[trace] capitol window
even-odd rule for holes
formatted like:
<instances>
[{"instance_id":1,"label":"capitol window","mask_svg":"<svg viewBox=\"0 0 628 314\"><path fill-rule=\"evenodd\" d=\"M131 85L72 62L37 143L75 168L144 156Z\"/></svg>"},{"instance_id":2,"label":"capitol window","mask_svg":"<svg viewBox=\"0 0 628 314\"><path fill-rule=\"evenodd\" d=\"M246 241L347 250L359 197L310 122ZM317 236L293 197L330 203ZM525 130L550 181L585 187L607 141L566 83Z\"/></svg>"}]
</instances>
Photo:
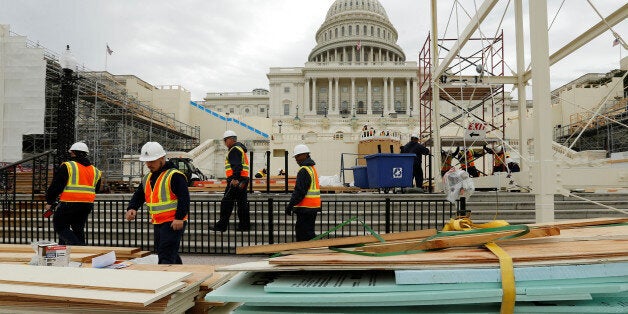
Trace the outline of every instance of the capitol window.
<instances>
[{"instance_id":1,"label":"capitol window","mask_svg":"<svg viewBox=\"0 0 628 314\"><path fill-rule=\"evenodd\" d=\"M348 90L349 89L345 86L346 87L342 87L342 92L347 92Z\"/></svg>"},{"instance_id":2,"label":"capitol window","mask_svg":"<svg viewBox=\"0 0 628 314\"><path fill-rule=\"evenodd\" d=\"M367 33L367 26L365 26L367 25L363 26L363 34L366 35Z\"/></svg>"},{"instance_id":3,"label":"capitol window","mask_svg":"<svg viewBox=\"0 0 628 314\"><path fill-rule=\"evenodd\" d=\"M377 28L377 36L380 37L381 37L380 28Z\"/></svg>"},{"instance_id":4,"label":"capitol window","mask_svg":"<svg viewBox=\"0 0 628 314\"><path fill-rule=\"evenodd\" d=\"M379 87L373 87L373 92L377 93L378 91L379 93Z\"/></svg>"},{"instance_id":5,"label":"capitol window","mask_svg":"<svg viewBox=\"0 0 628 314\"><path fill-rule=\"evenodd\" d=\"M374 28L372 25L371 28L370 35L373 36L374 34Z\"/></svg>"},{"instance_id":6,"label":"capitol window","mask_svg":"<svg viewBox=\"0 0 628 314\"><path fill-rule=\"evenodd\" d=\"M360 31L359 25L356 25L356 35L359 35L359 29Z\"/></svg>"},{"instance_id":7,"label":"capitol window","mask_svg":"<svg viewBox=\"0 0 628 314\"><path fill-rule=\"evenodd\" d=\"M364 87L358 87L357 90L359 92L363 92L364 91Z\"/></svg>"},{"instance_id":8,"label":"capitol window","mask_svg":"<svg viewBox=\"0 0 628 314\"><path fill-rule=\"evenodd\" d=\"M245 111L246 114L249 114L250 113L250 109L248 108L246 108Z\"/></svg>"},{"instance_id":9,"label":"capitol window","mask_svg":"<svg viewBox=\"0 0 628 314\"><path fill-rule=\"evenodd\" d=\"M284 93L290 93L290 87L284 87Z\"/></svg>"},{"instance_id":10,"label":"capitol window","mask_svg":"<svg viewBox=\"0 0 628 314\"><path fill-rule=\"evenodd\" d=\"M395 86L395 91L397 92L401 92L401 87L399 86Z\"/></svg>"},{"instance_id":11,"label":"capitol window","mask_svg":"<svg viewBox=\"0 0 628 314\"><path fill-rule=\"evenodd\" d=\"M345 30L344 25L341 30L341 36L345 36Z\"/></svg>"},{"instance_id":12,"label":"capitol window","mask_svg":"<svg viewBox=\"0 0 628 314\"><path fill-rule=\"evenodd\" d=\"M352 34L352 27L350 24L348 27L348 35L351 36Z\"/></svg>"},{"instance_id":13,"label":"capitol window","mask_svg":"<svg viewBox=\"0 0 628 314\"><path fill-rule=\"evenodd\" d=\"M343 140L344 136L343 132L341 131L337 131L334 135L334 140Z\"/></svg>"}]
</instances>

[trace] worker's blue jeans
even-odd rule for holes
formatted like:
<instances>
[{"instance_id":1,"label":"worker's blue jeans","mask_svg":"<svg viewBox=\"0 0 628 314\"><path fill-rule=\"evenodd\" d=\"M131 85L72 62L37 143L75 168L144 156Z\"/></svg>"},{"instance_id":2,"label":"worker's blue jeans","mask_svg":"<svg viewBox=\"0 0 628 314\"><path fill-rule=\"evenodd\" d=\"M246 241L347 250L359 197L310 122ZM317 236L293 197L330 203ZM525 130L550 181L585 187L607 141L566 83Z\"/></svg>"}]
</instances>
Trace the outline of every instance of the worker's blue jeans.
<instances>
[{"instance_id":1,"label":"worker's blue jeans","mask_svg":"<svg viewBox=\"0 0 628 314\"><path fill-rule=\"evenodd\" d=\"M59 244L68 245L85 245L85 236L84 229L87 219L93 208L93 203L77 202L61 202L55 211L53 217L53 227L55 231L59 236Z\"/></svg>"},{"instance_id":2,"label":"worker's blue jeans","mask_svg":"<svg viewBox=\"0 0 628 314\"><path fill-rule=\"evenodd\" d=\"M295 229L296 241L307 241L312 239L316 237L315 228L315 223L317 214L320 209L310 208L305 208L295 207L294 212L296 213L297 219L295 225Z\"/></svg>"},{"instance_id":3,"label":"worker's blue jeans","mask_svg":"<svg viewBox=\"0 0 628 314\"><path fill-rule=\"evenodd\" d=\"M187 220L181 230L173 230L171 226L171 222L167 222L160 224L154 224L154 241L155 251L157 252L159 264L183 264L178 252L181 240L185 229L187 225Z\"/></svg>"}]
</instances>

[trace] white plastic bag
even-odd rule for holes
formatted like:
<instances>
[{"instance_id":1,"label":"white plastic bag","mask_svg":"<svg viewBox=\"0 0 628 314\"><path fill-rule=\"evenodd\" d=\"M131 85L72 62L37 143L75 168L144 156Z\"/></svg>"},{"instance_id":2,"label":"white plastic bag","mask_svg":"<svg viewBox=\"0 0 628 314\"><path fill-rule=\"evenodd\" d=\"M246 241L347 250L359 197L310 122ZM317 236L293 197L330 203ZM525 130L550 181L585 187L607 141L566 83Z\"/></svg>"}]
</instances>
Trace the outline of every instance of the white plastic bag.
<instances>
[{"instance_id":1,"label":"white plastic bag","mask_svg":"<svg viewBox=\"0 0 628 314\"><path fill-rule=\"evenodd\" d=\"M444 185L444 190L446 195L446 199L453 204L462 194L469 198L474 192L474 185L472 179L466 171L460 170L455 170L455 168L451 168L443 177Z\"/></svg>"}]
</instances>

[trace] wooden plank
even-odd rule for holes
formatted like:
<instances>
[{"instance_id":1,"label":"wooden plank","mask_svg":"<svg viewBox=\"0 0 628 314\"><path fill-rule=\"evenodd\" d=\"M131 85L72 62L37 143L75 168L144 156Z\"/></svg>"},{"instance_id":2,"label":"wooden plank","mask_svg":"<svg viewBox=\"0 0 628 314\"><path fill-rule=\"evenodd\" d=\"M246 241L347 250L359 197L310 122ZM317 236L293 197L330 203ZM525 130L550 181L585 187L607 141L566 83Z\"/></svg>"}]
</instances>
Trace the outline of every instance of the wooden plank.
<instances>
[{"instance_id":1,"label":"wooden plank","mask_svg":"<svg viewBox=\"0 0 628 314\"><path fill-rule=\"evenodd\" d=\"M101 290L96 293L90 289L82 289L51 287L32 285L0 284L0 293L4 296L14 296L36 298L40 300L52 300L70 302L76 301L90 303L108 304L113 306L120 305L128 305L145 306L184 287L186 283L177 282L156 293L148 293L121 291Z\"/></svg>"},{"instance_id":2,"label":"wooden plank","mask_svg":"<svg viewBox=\"0 0 628 314\"><path fill-rule=\"evenodd\" d=\"M22 252L0 252L0 263L29 263L36 253L32 251L30 253ZM83 262L89 260L90 262L92 258L99 254L85 253L70 253L70 260L76 262Z\"/></svg>"},{"instance_id":3,"label":"wooden plank","mask_svg":"<svg viewBox=\"0 0 628 314\"><path fill-rule=\"evenodd\" d=\"M487 233L456 235L436 238L426 241L417 240L412 242L408 242L385 244L379 244L372 246L367 246L357 249L360 251L376 253L393 252L398 252L412 250L431 250L455 247L476 246L482 245L486 243L498 240L502 242L510 240L508 239L499 240L505 237L515 235L521 232L521 230L507 230ZM550 236L560 234L560 230L556 227L532 228L530 232L517 239L528 238L533 238Z\"/></svg>"},{"instance_id":4,"label":"wooden plank","mask_svg":"<svg viewBox=\"0 0 628 314\"><path fill-rule=\"evenodd\" d=\"M362 256L351 254L309 254L282 256L270 259L270 264L295 266L314 265L382 265L397 264L444 265L452 263L497 263L497 257L485 249L466 248L464 249L450 249L413 254L379 257ZM535 261L548 261L567 260L575 258L595 258L628 257L628 240L600 240L598 241L578 241L571 245L564 245L560 242L536 243L525 245L509 242L499 243L501 247L512 257L514 262Z\"/></svg>"},{"instance_id":5,"label":"wooden plank","mask_svg":"<svg viewBox=\"0 0 628 314\"><path fill-rule=\"evenodd\" d=\"M599 218L579 219L569 220L550 222L545 223L529 224L528 226L532 227L555 226L561 228L562 230L567 229L576 228L586 226L591 226L604 225L624 223L628 222L628 217L624 218Z\"/></svg>"},{"instance_id":6,"label":"wooden plank","mask_svg":"<svg viewBox=\"0 0 628 314\"><path fill-rule=\"evenodd\" d=\"M115 251L116 255L125 254L130 255L135 253L140 252L140 248L134 247L111 247L89 246L70 246L73 253L91 253L93 254L105 252ZM35 252L31 245L25 244L0 244L0 252Z\"/></svg>"},{"instance_id":7,"label":"wooden plank","mask_svg":"<svg viewBox=\"0 0 628 314\"><path fill-rule=\"evenodd\" d=\"M267 254L297 249L312 248L335 246L339 246L368 243L379 242L379 240L373 236L369 235L370 236L363 236L345 237L330 239L323 239L319 240L298 242L263 245L243 247L236 247L236 254L258 254L267 253ZM428 229L424 230L420 230L404 232L384 234L379 234L384 240L388 241L408 239L424 238L436 234L436 229Z\"/></svg>"},{"instance_id":8,"label":"wooden plank","mask_svg":"<svg viewBox=\"0 0 628 314\"><path fill-rule=\"evenodd\" d=\"M3 275L0 279L0 283L5 284L32 285L47 287L60 287L80 289L113 290L121 290L133 292L138 292L155 293L173 284L191 276L191 273L186 272L166 273L162 272L136 271L138 270L124 272L109 269L35 266L25 265L1 264L0 271Z\"/></svg>"}]
</instances>

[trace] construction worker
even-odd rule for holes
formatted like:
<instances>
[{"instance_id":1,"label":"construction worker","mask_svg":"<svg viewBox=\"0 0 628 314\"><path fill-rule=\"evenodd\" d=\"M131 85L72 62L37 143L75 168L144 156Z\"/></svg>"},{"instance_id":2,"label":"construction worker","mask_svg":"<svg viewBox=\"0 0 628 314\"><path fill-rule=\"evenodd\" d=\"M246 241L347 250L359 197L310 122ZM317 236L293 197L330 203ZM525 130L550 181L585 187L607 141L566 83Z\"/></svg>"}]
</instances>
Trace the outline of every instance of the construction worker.
<instances>
[{"instance_id":1,"label":"construction worker","mask_svg":"<svg viewBox=\"0 0 628 314\"><path fill-rule=\"evenodd\" d=\"M228 224L235 202L237 202L237 212L238 220L237 231L250 231L250 219L249 206L247 198L247 189L249 178L249 163L247 155L247 148L241 143L237 141L237 136L234 131L228 130L223 133L223 140L225 145L229 150L225 159L225 168L227 180L227 184L221 204L220 215L220 220L213 226L209 230L223 232L228 229Z\"/></svg>"},{"instance_id":2,"label":"construction worker","mask_svg":"<svg viewBox=\"0 0 628 314\"><path fill-rule=\"evenodd\" d=\"M286 215L292 215L293 211L297 216L297 220L295 226L296 241L307 241L317 237L314 230L317 213L321 211L321 206L320 189L318 175L314 166L315 162L310 158L310 150L305 144L299 144L294 147L293 156L300 167L298 172L294 189L290 200L285 209Z\"/></svg>"},{"instance_id":3,"label":"construction worker","mask_svg":"<svg viewBox=\"0 0 628 314\"><path fill-rule=\"evenodd\" d=\"M465 147L455 156L459 161L461 170L466 171L470 177L479 177L479 172L475 166L474 160L484 155L484 149L474 149Z\"/></svg>"},{"instance_id":4,"label":"construction worker","mask_svg":"<svg viewBox=\"0 0 628 314\"><path fill-rule=\"evenodd\" d=\"M278 176L285 176L286 174L284 170L285 169L279 168L278 171Z\"/></svg>"},{"instance_id":5,"label":"construction worker","mask_svg":"<svg viewBox=\"0 0 628 314\"><path fill-rule=\"evenodd\" d=\"M53 176L53 180L46 193L46 203L44 216L48 218L58 197L59 204L53 214L53 227L59 238L59 244L76 245L85 245L85 238L84 229L88 216L93 210L96 191L100 188L100 181L102 173L99 169L92 165L87 156L89 150L86 144L82 142L76 142L69 148L70 160L62 163Z\"/></svg>"},{"instance_id":6,"label":"construction worker","mask_svg":"<svg viewBox=\"0 0 628 314\"><path fill-rule=\"evenodd\" d=\"M178 252L185 228L190 206L190 197L186 177L181 171L177 170L173 163L165 159L166 152L158 142L147 142L141 149L139 160L144 162L150 173L144 176L128 205L125 217L128 221L135 220L138 211L145 202L148 206L154 230L154 245L159 264L183 264Z\"/></svg>"},{"instance_id":7,"label":"construction worker","mask_svg":"<svg viewBox=\"0 0 628 314\"><path fill-rule=\"evenodd\" d=\"M511 157L505 154L503 147L500 145L493 149L486 147L488 146L483 146L484 149L487 153L492 154L493 160L493 175L497 172L508 172L507 164L506 159Z\"/></svg>"},{"instance_id":8,"label":"construction worker","mask_svg":"<svg viewBox=\"0 0 628 314\"><path fill-rule=\"evenodd\" d=\"M419 142L419 138L417 134L411 134L411 140L401 148L401 153L408 153L415 154L413 165L413 175L417 188L422 189L423 185L422 155L430 155L430 151L423 145Z\"/></svg>"},{"instance_id":9,"label":"construction worker","mask_svg":"<svg viewBox=\"0 0 628 314\"><path fill-rule=\"evenodd\" d=\"M264 168L260 169L255 175L255 178L262 178L266 177L267 173L266 168Z\"/></svg>"},{"instance_id":10,"label":"construction worker","mask_svg":"<svg viewBox=\"0 0 628 314\"><path fill-rule=\"evenodd\" d=\"M446 150L448 151L442 150L441 151L441 158L442 162L441 171L441 176L444 176L452 167L452 162L455 157L459 152L460 148L456 146L456 150L452 152L452 150L450 149Z\"/></svg>"}]
</instances>

